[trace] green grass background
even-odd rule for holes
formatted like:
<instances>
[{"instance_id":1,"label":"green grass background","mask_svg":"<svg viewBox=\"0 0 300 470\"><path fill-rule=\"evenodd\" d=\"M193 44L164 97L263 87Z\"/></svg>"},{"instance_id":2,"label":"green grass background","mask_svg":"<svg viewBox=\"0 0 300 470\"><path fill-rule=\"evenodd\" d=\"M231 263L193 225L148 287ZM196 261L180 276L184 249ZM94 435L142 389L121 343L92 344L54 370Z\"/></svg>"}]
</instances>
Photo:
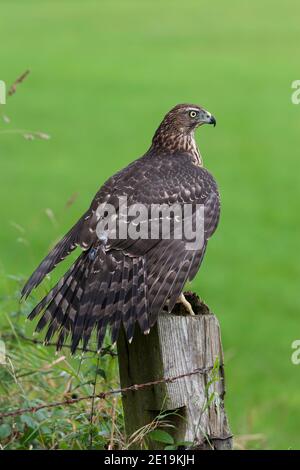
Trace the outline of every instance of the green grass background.
<instances>
[{"instance_id":1,"label":"green grass background","mask_svg":"<svg viewBox=\"0 0 300 470\"><path fill-rule=\"evenodd\" d=\"M113 173L147 150L153 133L164 113L179 102L200 103L217 117L217 128L203 127L196 134L206 167L217 177L222 197L222 215L219 229L211 241L203 265L192 286L220 318L225 351L227 384L227 406L232 429L235 435L264 434L263 447L275 449L300 448L300 367L291 364L291 341L300 338L299 241L300 158L299 151L300 107L291 103L291 82L299 78L300 6L297 0L205 1L154 0L150 1L74 1L2 0L0 19L0 79L10 83L28 67L32 74L0 110L11 118L11 124L0 123L0 235L1 288L5 294L16 287L9 275L28 276L51 244L71 226L86 208L97 189ZM1 134L4 129L43 130L51 135L51 141L26 141L19 135ZM79 193L75 203L67 210L64 205L73 193ZM1 305L0 325L6 326L5 308ZM45 211L50 208L56 220L50 220ZM25 232L18 231L13 224L19 224Z\"/></svg>"}]
</instances>

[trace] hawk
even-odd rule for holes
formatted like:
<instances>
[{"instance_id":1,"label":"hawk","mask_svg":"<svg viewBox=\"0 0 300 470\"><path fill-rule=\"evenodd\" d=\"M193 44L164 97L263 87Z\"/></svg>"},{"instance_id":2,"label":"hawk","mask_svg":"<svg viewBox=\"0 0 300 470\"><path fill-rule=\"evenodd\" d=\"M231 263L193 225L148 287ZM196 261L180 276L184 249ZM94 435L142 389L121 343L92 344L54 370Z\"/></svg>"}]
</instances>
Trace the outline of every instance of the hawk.
<instances>
[{"instance_id":1,"label":"hawk","mask_svg":"<svg viewBox=\"0 0 300 470\"><path fill-rule=\"evenodd\" d=\"M188 305L182 293L186 281L193 279L199 269L204 256L208 240L216 230L220 213L220 200L217 185L213 177L203 166L201 155L195 141L194 135L195 129L206 123L216 125L213 115L198 105L180 104L167 113L154 135L150 148L144 155L106 181L94 198L89 208L71 229L56 245L35 270L23 288L21 295L26 298L57 265L77 247L81 247L81 253L66 273L29 315L30 320L41 314L35 331L48 327L45 338L46 343L55 335L58 350L69 337L71 341L71 352L75 352L80 342L85 351L93 331L96 331L98 350L101 349L107 327L109 327L113 344L117 340L119 329L123 324L128 341L132 339L136 322L145 335L156 322L158 314L166 307L171 311L178 299ZM192 226L195 221L196 207L202 207L204 212L202 241L188 248L186 236L163 237L161 231L157 237L117 237L109 227L99 232L97 228L108 212L99 215L99 207L113 207L116 213L109 221L115 220L122 211L120 199L125 197L129 206L140 204L148 211L142 222L152 221L150 209L153 205L177 205L182 208L188 205L192 207L191 215L180 221ZM167 220L173 223L170 233L174 235L175 216L169 215ZM159 212L157 219L161 225L167 219Z\"/></svg>"}]
</instances>

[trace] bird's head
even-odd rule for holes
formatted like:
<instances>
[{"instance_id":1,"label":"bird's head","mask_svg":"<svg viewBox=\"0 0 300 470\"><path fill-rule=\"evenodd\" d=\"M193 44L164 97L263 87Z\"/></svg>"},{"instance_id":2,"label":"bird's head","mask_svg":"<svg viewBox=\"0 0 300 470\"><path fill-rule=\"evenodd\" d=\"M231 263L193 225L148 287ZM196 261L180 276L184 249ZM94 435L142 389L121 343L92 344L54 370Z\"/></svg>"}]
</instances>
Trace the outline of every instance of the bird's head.
<instances>
[{"instance_id":1,"label":"bird's head","mask_svg":"<svg viewBox=\"0 0 300 470\"><path fill-rule=\"evenodd\" d=\"M204 124L209 124L216 125L216 121L214 117L211 113L207 111L203 108L197 105L185 104L179 104L169 111L166 115L162 122L162 126L168 126L169 128L179 132L182 134L188 134L194 131L198 127Z\"/></svg>"},{"instance_id":2,"label":"bird's head","mask_svg":"<svg viewBox=\"0 0 300 470\"><path fill-rule=\"evenodd\" d=\"M197 105L187 104L179 104L173 108L167 113L153 137L151 149L154 153L165 154L172 154L182 152L192 154L199 162L201 159L200 154L194 139L194 133L195 129L204 124L209 124L216 125L216 120L212 114L203 108Z\"/></svg>"}]
</instances>

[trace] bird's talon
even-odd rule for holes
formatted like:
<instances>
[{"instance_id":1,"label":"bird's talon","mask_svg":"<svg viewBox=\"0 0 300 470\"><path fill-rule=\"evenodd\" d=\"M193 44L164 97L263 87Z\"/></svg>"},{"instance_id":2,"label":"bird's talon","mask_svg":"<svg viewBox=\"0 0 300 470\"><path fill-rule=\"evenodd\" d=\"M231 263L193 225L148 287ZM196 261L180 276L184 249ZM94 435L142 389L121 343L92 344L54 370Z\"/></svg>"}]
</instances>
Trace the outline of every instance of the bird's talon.
<instances>
[{"instance_id":1,"label":"bird's talon","mask_svg":"<svg viewBox=\"0 0 300 470\"><path fill-rule=\"evenodd\" d=\"M189 315L194 316L195 316L195 314L191 305L190 302L188 302L183 293L179 296L178 303L181 303L184 307L186 311L187 311Z\"/></svg>"}]
</instances>

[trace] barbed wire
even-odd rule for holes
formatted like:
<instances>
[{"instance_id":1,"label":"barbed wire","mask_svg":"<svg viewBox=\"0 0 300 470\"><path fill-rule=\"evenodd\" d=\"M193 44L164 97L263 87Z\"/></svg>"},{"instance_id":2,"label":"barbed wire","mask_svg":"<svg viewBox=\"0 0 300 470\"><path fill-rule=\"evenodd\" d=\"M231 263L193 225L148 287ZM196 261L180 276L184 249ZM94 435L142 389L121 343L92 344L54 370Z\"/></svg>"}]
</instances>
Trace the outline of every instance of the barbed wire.
<instances>
[{"instance_id":1,"label":"barbed wire","mask_svg":"<svg viewBox=\"0 0 300 470\"><path fill-rule=\"evenodd\" d=\"M67 399L60 401L49 403L45 403L38 405L30 407L24 408L19 408L8 412L0 413L0 420L4 418L18 416L27 413L34 413L42 409L50 409L55 407L64 406L69 406L82 401L87 400L91 400L97 398L105 400L109 396L122 393L126 393L132 391L138 391L145 388L157 385L164 383L170 383L183 378L198 374L206 374L212 370L214 366L203 368L198 368L190 372L170 377L147 382L140 384L135 384L124 388L114 389L109 391L96 394L87 395L80 397Z\"/></svg>"}]
</instances>

